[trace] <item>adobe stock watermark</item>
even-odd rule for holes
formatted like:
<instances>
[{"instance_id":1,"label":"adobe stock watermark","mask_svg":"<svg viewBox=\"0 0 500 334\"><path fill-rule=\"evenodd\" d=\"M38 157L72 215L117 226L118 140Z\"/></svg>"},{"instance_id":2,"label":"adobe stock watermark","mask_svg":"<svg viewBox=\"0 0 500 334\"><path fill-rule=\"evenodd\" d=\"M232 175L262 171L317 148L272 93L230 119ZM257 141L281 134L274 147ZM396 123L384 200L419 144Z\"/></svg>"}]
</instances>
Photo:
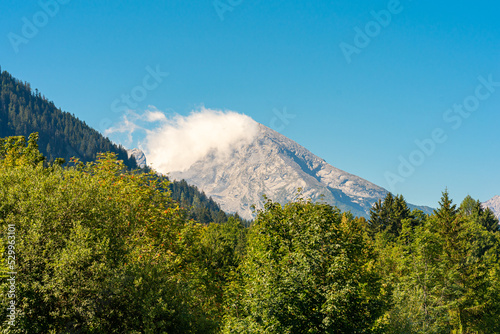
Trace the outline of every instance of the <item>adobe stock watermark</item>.
<instances>
[{"instance_id":1,"label":"adobe stock watermark","mask_svg":"<svg viewBox=\"0 0 500 334\"><path fill-rule=\"evenodd\" d=\"M278 132L280 132L284 130L286 126L290 124L290 119L294 119L296 116L295 114L291 114L287 113L287 108L283 107L282 111L279 110L275 108L273 110L274 117L271 119L270 124L271 128Z\"/></svg>"},{"instance_id":2,"label":"adobe stock watermark","mask_svg":"<svg viewBox=\"0 0 500 334\"><path fill-rule=\"evenodd\" d=\"M362 29L358 26L354 27L355 35L352 44L347 43L342 41L339 46L348 64L352 63L352 56L355 54L360 54L362 50L369 46L373 39L380 35L383 28L387 28L391 23L394 16L400 14L404 9L403 5L401 4L399 0L390 0L387 5L387 8L377 11L372 10L370 13L373 19L365 24L365 25ZM407 0L410 2L413 0Z\"/></svg>"},{"instance_id":3,"label":"adobe stock watermark","mask_svg":"<svg viewBox=\"0 0 500 334\"><path fill-rule=\"evenodd\" d=\"M8 297L7 317L7 321L8 325L12 327L15 326L16 318L16 280L17 276L16 267L16 229L14 224L9 224L7 230L7 266L9 271L6 273L9 278L7 278L8 284L7 299Z\"/></svg>"},{"instance_id":4,"label":"adobe stock watermark","mask_svg":"<svg viewBox=\"0 0 500 334\"><path fill-rule=\"evenodd\" d=\"M21 20L23 24L21 28L20 34L12 32L8 33L7 37L15 53L18 54L20 45L29 43L29 41L36 37L41 29L49 23L50 19L56 16L60 10L60 6L68 4L71 0L39 0L38 4L41 9L34 14L29 18L24 16Z\"/></svg>"},{"instance_id":5,"label":"adobe stock watermark","mask_svg":"<svg viewBox=\"0 0 500 334\"><path fill-rule=\"evenodd\" d=\"M222 22L224 19L224 14L229 11L229 13L233 11L235 7L239 6L244 1L242 0L215 0L213 3L214 8L220 19Z\"/></svg>"},{"instance_id":6,"label":"adobe stock watermark","mask_svg":"<svg viewBox=\"0 0 500 334\"><path fill-rule=\"evenodd\" d=\"M403 183L407 178L411 177L419 166L423 165L427 158L434 154L439 144L442 144L448 140L448 136L443 128L436 128L431 133L430 137L420 140L418 139L414 141L417 148L410 153L407 157L398 156L399 163L396 173L387 170L384 175L391 191L396 194L395 187L398 183ZM480 75L477 79L480 83L475 87L474 93L464 98L461 104L457 103L443 113L442 117L445 123L450 124L452 130L458 130L462 125L464 120L470 117L476 111L480 108L482 102L490 98L500 85L500 81L494 81L492 73L486 78Z\"/></svg>"},{"instance_id":7,"label":"adobe stock watermark","mask_svg":"<svg viewBox=\"0 0 500 334\"><path fill-rule=\"evenodd\" d=\"M145 100L150 92L158 88L167 76L168 77L169 73L161 71L160 65L156 65L155 70L150 66L145 66L146 73L143 78L141 84L134 86L129 93L121 94L120 98L113 100L110 106L111 110L115 113L126 113L130 110L138 107L139 103ZM113 124L110 118L104 118L100 123L101 132L107 129Z\"/></svg>"}]
</instances>

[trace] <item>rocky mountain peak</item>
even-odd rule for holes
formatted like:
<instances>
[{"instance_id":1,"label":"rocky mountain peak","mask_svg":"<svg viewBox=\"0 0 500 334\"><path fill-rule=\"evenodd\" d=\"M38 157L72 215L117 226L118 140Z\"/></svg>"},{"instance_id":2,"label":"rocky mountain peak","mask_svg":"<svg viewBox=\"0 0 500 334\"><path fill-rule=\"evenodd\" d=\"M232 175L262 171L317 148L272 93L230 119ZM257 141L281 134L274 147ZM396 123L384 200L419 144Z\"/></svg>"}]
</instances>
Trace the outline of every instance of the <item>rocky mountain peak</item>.
<instances>
[{"instance_id":1,"label":"rocky mountain peak","mask_svg":"<svg viewBox=\"0 0 500 334\"><path fill-rule=\"evenodd\" d=\"M387 190L359 177L336 168L292 140L259 123L259 131L252 141L237 146L229 153L220 154L215 150L183 172L175 171L168 174L173 179L183 179L201 189L219 203L226 212L237 212L243 217L249 219L253 216L251 206L262 207L262 194L276 201L285 203L298 197L297 189L301 188L303 197L322 201L358 215L367 216L373 203L387 194Z\"/></svg>"}]
</instances>

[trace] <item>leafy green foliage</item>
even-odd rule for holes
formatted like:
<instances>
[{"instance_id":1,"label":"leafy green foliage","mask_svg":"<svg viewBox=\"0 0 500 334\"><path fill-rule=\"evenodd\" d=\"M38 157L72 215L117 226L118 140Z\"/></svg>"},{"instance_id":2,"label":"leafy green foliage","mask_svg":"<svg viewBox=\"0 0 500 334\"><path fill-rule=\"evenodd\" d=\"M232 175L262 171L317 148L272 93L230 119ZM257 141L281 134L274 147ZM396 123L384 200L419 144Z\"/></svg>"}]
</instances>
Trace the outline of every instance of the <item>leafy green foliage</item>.
<instances>
[{"instance_id":1,"label":"leafy green foliage","mask_svg":"<svg viewBox=\"0 0 500 334\"><path fill-rule=\"evenodd\" d=\"M230 297L227 301L228 314L225 319L224 333L359 333L368 332L373 323L385 308L385 293L380 283L380 279L373 269L374 254L360 225L348 215L342 216L339 211L327 205L308 202L301 200L282 206L269 200L265 205L265 209L259 212L256 220L250 231L246 257L228 290Z\"/></svg>"},{"instance_id":2,"label":"leafy green foliage","mask_svg":"<svg viewBox=\"0 0 500 334\"><path fill-rule=\"evenodd\" d=\"M430 217L418 210L410 211L403 197L389 195L375 205L369 221L320 203L316 204L302 199L283 205L268 200L250 228L236 216L212 215L218 209L201 193L185 184L173 188L166 178L147 170L131 170L113 153L98 154L96 162L83 162L75 158L66 165L58 158L49 164L39 150L36 132L27 140L23 136L0 139L0 256L0 316L3 332L16 333L489 333L500 333L500 233L497 219L477 201L467 196L458 208L445 190L438 209ZM12 286L4 272L13 270L7 264L9 226L15 226L15 303L15 327L6 322ZM181 198L180 204L172 199L172 188Z\"/></svg>"},{"instance_id":3,"label":"leafy green foliage","mask_svg":"<svg viewBox=\"0 0 500 334\"><path fill-rule=\"evenodd\" d=\"M10 330L14 333L60 333L64 332L101 333L143 332L150 333L208 333L217 327L216 316L202 304L213 296L199 284L199 273L194 271L195 265L185 265L191 261L187 253L200 247L198 237L189 242L185 240L191 232L193 224L187 220L185 211L171 200L167 183L158 178L156 174L130 171L112 153L100 155L97 161L84 164L75 158L71 162L71 167L64 168L57 164L45 167L39 163L40 155L31 141L26 147L23 138L5 139L0 162L0 227L4 238L8 224L15 224L18 237L16 251L20 259L17 265L17 325ZM5 320L7 299L3 298L0 316ZM3 280L1 288L5 292L9 284Z\"/></svg>"}]
</instances>

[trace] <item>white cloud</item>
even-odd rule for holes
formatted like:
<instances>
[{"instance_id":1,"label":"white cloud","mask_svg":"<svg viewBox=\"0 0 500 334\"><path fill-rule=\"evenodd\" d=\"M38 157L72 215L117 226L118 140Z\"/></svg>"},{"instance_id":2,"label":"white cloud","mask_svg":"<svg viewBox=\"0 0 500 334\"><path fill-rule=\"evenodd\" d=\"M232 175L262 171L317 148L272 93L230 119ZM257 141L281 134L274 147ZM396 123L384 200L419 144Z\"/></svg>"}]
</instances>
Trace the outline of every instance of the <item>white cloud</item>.
<instances>
[{"instance_id":1,"label":"white cloud","mask_svg":"<svg viewBox=\"0 0 500 334\"><path fill-rule=\"evenodd\" d=\"M167 121L167 117L161 112L157 110L147 110L145 114L145 120L149 122L163 121Z\"/></svg>"},{"instance_id":2,"label":"white cloud","mask_svg":"<svg viewBox=\"0 0 500 334\"><path fill-rule=\"evenodd\" d=\"M138 125L137 120L141 117L129 110L123 117L121 122L115 126L109 128L104 131L104 135L107 136L118 134L125 134L128 142L132 143L132 134L138 130L146 130Z\"/></svg>"},{"instance_id":3,"label":"white cloud","mask_svg":"<svg viewBox=\"0 0 500 334\"><path fill-rule=\"evenodd\" d=\"M169 117L151 106L142 116L131 112L123 117L123 122L116 127L109 129L106 133L127 132L131 138L133 132L139 130L146 133L145 139L141 143L141 147L146 153L148 164L161 173L186 170L193 164L210 153L227 154L240 145L249 142L258 134L258 123L248 116L232 111L226 111L210 109L203 107L192 112L187 116L176 115ZM157 127L151 130L145 129L150 127L142 123L157 123Z\"/></svg>"}]
</instances>

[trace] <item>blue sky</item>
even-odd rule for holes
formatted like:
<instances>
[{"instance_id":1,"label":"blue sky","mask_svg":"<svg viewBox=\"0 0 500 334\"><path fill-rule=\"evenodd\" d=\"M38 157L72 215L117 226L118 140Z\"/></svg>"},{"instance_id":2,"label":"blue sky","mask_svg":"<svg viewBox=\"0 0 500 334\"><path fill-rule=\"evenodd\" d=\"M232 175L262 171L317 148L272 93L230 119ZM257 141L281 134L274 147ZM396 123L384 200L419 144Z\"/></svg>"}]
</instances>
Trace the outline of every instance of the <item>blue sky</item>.
<instances>
[{"instance_id":1,"label":"blue sky","mask_svg":"<svg viewBox=\"0 0 500 334\"><path fill-rule=\"evenodd\" d=\"M186 115L203 104L207 108L233 110L248 115L262 124L273 127L333 165L403 195L409 202L435 206L446 186L457 203L468 194L483 201L500 193L500 40L499 3L492 1L355 1L263 1L257 0L147 1L3 0L0 4L0 65L19 79L27 81L64 110L72 113L100 131L119 122L123 115L113 102L124 94L136 93L135 110L140 112L152 105L165 113ZM158 82L145 81L150 89L141 88L148 73L157 70L163 73ZM284 111L293 116L282 122L276 117Z\"/></svg>"}]
</instances>

